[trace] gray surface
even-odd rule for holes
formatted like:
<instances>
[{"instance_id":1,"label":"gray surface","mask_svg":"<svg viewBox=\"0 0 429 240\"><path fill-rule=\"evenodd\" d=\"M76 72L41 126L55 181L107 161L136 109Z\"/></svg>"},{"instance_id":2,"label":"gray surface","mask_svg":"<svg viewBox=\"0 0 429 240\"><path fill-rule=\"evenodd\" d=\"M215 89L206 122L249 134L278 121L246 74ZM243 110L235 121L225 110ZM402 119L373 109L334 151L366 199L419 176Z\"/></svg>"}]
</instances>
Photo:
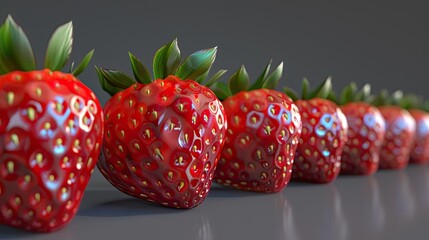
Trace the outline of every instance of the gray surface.
<instances>
[{"instance_id":1,"label":"gray surface","mask_svg":"<svg viewBox=\"0 0 429 240\"><path fill-rule=\"evenodd\" d=\"M390 90L402 89L427 96L429 55L429 28L428 0L396 1L382 0L376 1L308 0L268 1L229 0L215 1L178 1L84 0L66 1L48 0L42 1L0 0L0 15L1 21L10 13L24 28L32 42L40 65L49 36L58 25L73 19L75 30L74 59L79 59L92 48L97 48L92 63L100 66L121 69L131 73L126 52L131 51L149 65L156 48L178 36L181 51L186 55L198 49L219 45L219 53L214 69L226 68L232 71L245 62L250 74L255 76L271 57L276 62L285 61L285 76L281 83L298 89L301 76L307 76L316 84L329 74L334 76L335 90L340 89L350 81L361 83L371 82L375 92L384 87ZM342 177L332 185L312 185L292 184L282 193L269 195L245 193L219 188L214 189L202 206L189 211L178 211L145 204L117 192L95 171L78 214L69 226L59 232L48 235L32 235L0 226L0 239L121 239L124 235L130 238L159 239L397 239L427 239L429 216L429 175L427 166L410 168L403 171L380 172L373 177ZM81 80L92 88L104 104L108 97L100 88L93 68L81 74Z\"/></svg>"},{"instance_id":2,"label":"gray surface","mask_svg":"<svg viewBox=\"0 0 429 240\"><path fill-rule=\"evenodd\" d=\"M111 188L90 190L86 192L79 213L66 228L51 234L30 234L0 225L0 239L81 239L125 239L154 239L215 240L244 239L331 239L427 239L429 216L429 166L411 166L403 171L382 171L370 177L361 177L341 176L335 183L327 185L316 185L297 183L291 183L283 192L275 194L261 194L237 191L217 186L211 190L209 195L202 205L190 210L169 209L129 197Z\"/></svg>"}]
</instances>

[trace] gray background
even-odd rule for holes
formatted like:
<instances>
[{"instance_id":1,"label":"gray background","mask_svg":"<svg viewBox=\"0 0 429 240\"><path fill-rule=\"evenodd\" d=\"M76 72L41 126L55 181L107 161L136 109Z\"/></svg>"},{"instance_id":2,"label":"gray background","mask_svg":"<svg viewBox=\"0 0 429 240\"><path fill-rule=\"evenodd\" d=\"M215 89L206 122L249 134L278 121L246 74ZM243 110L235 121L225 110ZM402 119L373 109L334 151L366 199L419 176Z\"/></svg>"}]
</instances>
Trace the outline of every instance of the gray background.
<instances>
[{"instance_id":1,"label":"gray background","mask_svg":"<svg viewBox=\"0 0 429 240\"><path fill-rule=\"evenodd\" d=\"M301 78L306 75L315 86L329 75L334 75L334 89L339 90L352 80L359 84L372 83L374 93L383 88L393 91L398 89L427 96L429 77L429 4L426 0L392 1L297 0L293 1L196 1L114 1L110 0L98 1L42 1L0 0L0 18L2 22L9 13L23 27L31 41L39 63L43 63L44 53L49 37L56 27L73 19L75 40L72 59L79 60L91 49L96 48L92 65L120 69L131 74L127 52L131 51L150 67L153 55L159 47L177 37L184 56L197 50L215 46L220 47L214 69L229 69L231 74L244 62L251 76L256 77L271 57L275 64L285 61L285 75L280 83L299 90ZM292 184L282 193L271 195L245 194L216 187L203 205L193 210L180 213L154 206L140 203L114 190L96 170L77 217L68 228L49 236L53 239L85 239L91 237L118 238L125 232L137 234L142 226L149 239L161 234L163 239L175 237L182 239L242 239L246 238L267 239L322 239L371 238L404 239L408 235L413 239L425 238L428 215L429 172L427 166L414 166L403 171L382 171L371 177L341 177L333 184L320 186ZM81 80L93 89L103 105L109 97L100 88L92 66L80 76ZM34 236L0 226L0 239L28 238ZM160 231L162 225L174 232ZM48 237L38 235L42 240Z\"/></svg>"},{"instance_id":2,"label":"gray background","mask_svg":"<svg viewBox=\"0 0 429 240\"><path fill-rule=\"evenodd\" d=\"M80 60L90 49L95 48L95 55L91 63L102 67L119 69L131 74L127 52L131 51L150 68L155 51L161 46L177 37L184 57L198 50L215 46L219 47L217 58L213 70L228 69L230 74L237 70L241 64L245 64L250 75L256 78L270 59L274 58L274 65L284 61L285 71L280 85L300 90L300 83L303 76L309 77L314 87L330 74L334 77L334 88L338 92L352 80L361 85L371 82L374 94L383 88L393 91L399 89L428 97L429 81L429 4L426 0L394 1L383 0L375 1L347 1L335 0L319 1L315 0L259 1L228 0L216 1L168 1L164 0L152 1L111 0L97 1L78 0L74 1L45 1L0 0L0 16L2 20L9 14L23 27L31 41L39 63L42 64L47 43L51 34L57 26L71 20L74 24L74 50L71 59ZM94 90L102 103L106 102L109 96L100 88L94 69L90 67L79 78ZM91 184L104 184L105 180L96 172Z\"/></svg>"}]
</instances>

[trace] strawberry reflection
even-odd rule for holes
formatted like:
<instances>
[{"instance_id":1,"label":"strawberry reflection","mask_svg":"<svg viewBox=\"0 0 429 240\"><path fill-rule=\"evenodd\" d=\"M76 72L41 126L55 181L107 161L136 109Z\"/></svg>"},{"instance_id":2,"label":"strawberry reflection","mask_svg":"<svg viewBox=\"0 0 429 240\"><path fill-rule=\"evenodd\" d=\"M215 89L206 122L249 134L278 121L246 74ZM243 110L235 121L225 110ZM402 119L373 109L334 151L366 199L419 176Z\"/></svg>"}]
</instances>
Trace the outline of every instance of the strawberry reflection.
<instances>
[{"instance_id":1,"label":"strawberry reflection","mask_svg":"<svg viewBox=\"0 0 429 240\"><path fill-rule=\"evenodd\" d=\"M285 237L293 239L347 239L348 235L348 227L346 224L342 203L337 189L333 184L325 185L292 184L290 187L285 190L288 202L289 202L291 207L289 215L285 217L288 221L285 221L284 230Z\"/></svg>"},{"instance_id":2,"label":"strawberry reflection","mask_svg":"<svg viewBox=\"0 0 429 240\"><path fill-rule=\"evenodd\" d=\"M416 210L416 215L420 214L421 215L429 215L429 167L425 166L412 165L408 167L406 174L409 180L409 184L413 195L416 201L414 201Z\"/></svg>"},{"instance_id":3,"label":"strawberry reflection","mask_svg":"<svg viewBox=\"0 0 429 240\"><path fill-rule=\"evenodd\" d=\"M377 179L373 176L362 177L358 176L350 176L346 177L343 177L334 184L340 189L339 194L343 207L343 212L346 217L346 221L349 228L349 234L353 236L360 236L364 239L376 239L383 231L386 219L383 203L380 194L380 187Z\"/></svg>"},{"instance_id":4,"label":"strawberry reflection","mask_svg":"<svg viewBox=\"0 0 429 240\"><path fill-rule=\"evenodd\" d=\"M379 183L380 193L385 212L386 217L385 218L386 220L385 227L388 228L396 226L401 226L405 224L408 224L413 221L416 213L415 197L411 190L410 181L408 175L405 171L382 171L375 175ZM389 231L389 229L385 229L385 231ZM405 169L409 171L409 168Z\"/></svg>"},{"instance_id":5,"label":"strawberry reflection","mask_svg":"<svg viewBox=\"0 0 429 240\"><path fill-rule=\"evenodd\" d=\"M216 186L211 189L209 196L201 207L209 220L214 239L284 239L283 226L285 225L284 220L288 219L287 215L290 211L290 207L283 193L264 194L262 193L239 191L233 189Z\"/></svg>"}]
</instances>

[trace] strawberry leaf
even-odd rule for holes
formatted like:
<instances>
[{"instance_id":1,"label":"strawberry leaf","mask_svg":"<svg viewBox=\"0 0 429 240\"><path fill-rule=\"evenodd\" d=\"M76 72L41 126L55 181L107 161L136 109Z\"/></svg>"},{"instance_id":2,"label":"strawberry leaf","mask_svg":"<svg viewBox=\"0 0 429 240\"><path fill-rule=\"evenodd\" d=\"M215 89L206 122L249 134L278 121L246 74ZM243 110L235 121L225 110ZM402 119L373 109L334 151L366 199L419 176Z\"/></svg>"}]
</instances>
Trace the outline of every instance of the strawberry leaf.
<instances>
[{"instance_id":1,"label":"strawberry leaf","mask_svg":"<svg viewBox=\"0 0 429 240\"><path fill-rule=\"evenodd\" d=\"M231 92L233 95L241 91L244 91L248 89L249 85L249 76L246 70L244 65L242 65L239 70L230 77L229 82L229 88Z\"/></svg>"},{"instance_id":2,"label":"strawberry leaf","mask_svg":"<svg viewBox=\"0 0 429 240\"><path fill-rule=\"evenodd\" d=\"M357 90L357 87L355 83L353 82L351 83L345 87L341 93L339 103L341 105L343 105L352 101L353 97L355 94Z\"/></svg>"},{"instance_id":3,"label":"strawberry leaf","mask_svg":"<svg viewBox=\"0 0 429 240\"><path fill-rule=\"evenodd\" d=\"M372 105L376 106L380 106L389 105L390 103L389 97L389 93L386 89L382 89L379 94L375 97L374 98L372 102Z\"/></svg>"},{"instance_id":4,"label":"strawberry leaf","mask_svg":"<svg viewBox=\"0 0 429 240\"><path fill-rule=\"evenodd\" d=\"M67 62L70 56L72 50L73 38L73 27L72 22L69 22L57 28L53 34L49 42L45 57L45 67L53 71L57 71L62 69Z\"/></svg>"},{"instance_id":5,"label":"strawberry leaf","mask_svg":"<svg viewBox=\"0 0 429 240\"><path fill-rule=\"evenodd\" d=\"M181 59L181 55L180 50L178 46L177 39L175 39L170 43L168 48L167 50L166 69L166 75L174 75L176 72L180 63Z\"/></svg>"},{"instance_id":6,"label":"strawberry leaf","mask_svg":"<svg viewBox=\"0 0 429 240\"><path fill-rule=\"evenodd\" d=\"M272 61L272 59L270 59L270 60L263 72L261 74L250 88L250 90L253 90L262 88L263 84L269 73Z\"/></svg>"},{"instance_id":7,"label":"strawberry leaf","mask_svg":"<svg viewBox=\"0 0 429 240\"><path fill-rule=\"evenodd\" d=\"M285 87L284 86L283 91L287 96L288 96L294 101L295 101L299 99L297 92L296 93L293 89Z\"/></svg>"},{"instance_id":8,"label":"strawberry leaf","mask_svg":"<svg viewBox=\"0 0 429 240\"><path fill-rule=\"evenodd\" d=\"M421 109L427 112L429 112L429 101L426 101L422 104Z\"/></svg>"},{"instance_id":9,"label":"strawberry leaf","mask_svg":"<svg viewBox=\"0 0 429 240\"><path fill-rule=\"evenodd\" d=\"M395 105L397 105L401 106L401 103L404 97L404 95L403 91L400 90L396 90L396 91L392 93L391 98L392 103Z\"/></svg>"},{"instance_id":10,"label":"strawberry leaf","mask_svg":"<svg viewBox=\"0 0 429 240\"><path fill-rule=\"evenodd\" d=\"M206 78L208 75L210 70L207 70L207 71L195 79L194 80L199 83L202 83Z\"/></svg>"},{"instance_id":11,"label":"strawberry leaf","mask_svg":"<svg viewBox=\"0 0 429 240\"><path fill-rule=\"evenodd\" d=\"M308 92L310 88L310 81L308 81L308 78L304 78L302 79L302 83L301 98L304 99L308 99Z\"/></svg>"},{"instance_id":12,"label":"strawberry leaf","mask_svg":"<svg viewBox=\"0 0 429 240\"><path fill-rule=\"evenodd\" d=\"M5 67L1 61L1 57L0 59L0 75L6 74L8 72L6 67Z\"/></svg>"},{"instance_id":13,"label":"strawberry leaf","mask_svg":"<svg viewBox=\"0 0 429 240\"><path fill-rule=\"evenodd\" d=\"M168 49L170 44L167 44L160 48L156 53L153 60L153 68L154 78L157 79L165 78L167 76L166 71L166 65Z\"/></svg>"},{"instance_id":14,"label":"strawberry leaf","mask_svg":"<svg viewBox=\"0 0 429 240\"><path fill-rule=\"evenodd\" d=\"M100 84L103 90L105 90L108 94L112 96L119 92L123 90L123 88L119 88L112 85L108 82L103 73L101 68L99 68L95 67L97 75L99 79Z\"/></svg>"},{"instance_id":15,"label":"strawberry leaf","mask_svg":"<svg viewBox=\"0 0 429 240\"><path fill-rule=\"evenodd\" d=\"M227 84L220 82L215 82L217 83L213 84L211 88L217 97L222 101L228 97L231 96L231 92L230 92Z\"/></svg>"},{"instance_id":16,"label":"strawberry leaf","mask_svg":"<svg viewBox=\"0 0 429 240\"><path fill-rule=\"evenodd\" d=\"M108 69L99 68L98 70L106 81L111 85L118 88L125 89L137 82L132 78L124 73L119 71Z\"/></svg>"},{"instance_id":17,"label":"strawberry leaf","mask_svg":"<svg viewBox=\"0 0 429 240\"><path fill-rule=\"evenodd\" d=\"M330 75L318 88L309 95L309 99L316 98L321 98L326 99L328 96L332 88L332 78Z\"/></svg>"},{"instance_id":18,"label":"strawberry leaf","mask_svg":"<svg viewBox=\"0 0 429 240\"><path fill-rule=\"evenodd\" d=\"M194 80L196 79L210 69L216 57L217 47L198 51L192 54L188 57L185 60L179 67L175 75L182 79L189 79Z\"/></svg>"},{"instance_id":19,"label":"strawberry leaf","mask_svg":"<svg viewBox=\"0 0 429 240\"><path fill-rule=\"evenodd\" d=\"M180 63L181 58L180 51L177 44L177 38L171 42L165 45L158 50L154 56L153 65L154 78L157 79L164 78L170 75L175 74Z\"/></svg>"},{"instance_id":20,"label":"strawberry leaf","mask_svg":"<svg viewBox=\"0 0 429 240\"><path fill-rule=\"evenodd\" d=\"M362 97L361 101L365 101L370 97L371 93L371 85L369 84L365 84L362 88L360 92L362 93Z\"/></svg>"},{"instance_id":21,"label":"strawberry leaf","mask_svg":"<svg viewBox=\"0 0 429 240\"><path fill-rule=\"evenodd\" d=\"M283 62L281 62L274 72L266 78L265 82L264 82L262 87L268 89L275 89L279 81L282 76L283 70Z\"/></svg>"},{"instance_id":22,"label":"strawberry leaf","mask_svg":"<svg viewBox=\"0 0 429 240\"><path fill-rule=\"evenodd\" d=\"M328 97L327 95L327 99L337 104L338 106L338 102L335 92L331 89L329 92Z\"/></svg>"},{"instance_id":23,"label":"strawberry leaf","mask_svg":"<svg viewBox=\"0 0 429 240\"><path fill-rule=\"evenodd\" d=\"M85 70L89 63L93 55L94 51L95 50L91 50L82 60L79 64L77 68L71 71L71 73L75 76L77 76ZM72 69L74 64L75 63L72 63Z\"/></svg>"},{"instance_id":24,"label":"strawberry leaf","mask_svg":"<svg viewBox=\"0 0 429 240\"><path fill-rule=\"evenodd\" d=\"M208 80L207 81L204 85L208 87L210 87L222 77L227 71L228 70L220 70L215 74Z\"/></svg>"},{"instance_id":25,"label":"strawberry leaf","mask_svg":"<svg viewBox=\"0 0 429 240\"><path fill-rule=\"evenodd\" d=\"M15 22L11 16L9 15L2 26L0 28L0 72L4 73L16 70L29 71L36 69L36 63L32 49L29 41L27 37L21 28Z\"/></svg>"},{"instance_id":26,"label":"strawberry leaf","mask_svg":"<svg viewBox=\"0 0 429 240\"><path fill-rule=\"evenodd\" d=\"M129 53L129 57L131 62L134 78L138 81L136 82L148 84L152 82L151 77L149 72L139 59L134 56L130 51Z\"/></svg>"}]
</instances>

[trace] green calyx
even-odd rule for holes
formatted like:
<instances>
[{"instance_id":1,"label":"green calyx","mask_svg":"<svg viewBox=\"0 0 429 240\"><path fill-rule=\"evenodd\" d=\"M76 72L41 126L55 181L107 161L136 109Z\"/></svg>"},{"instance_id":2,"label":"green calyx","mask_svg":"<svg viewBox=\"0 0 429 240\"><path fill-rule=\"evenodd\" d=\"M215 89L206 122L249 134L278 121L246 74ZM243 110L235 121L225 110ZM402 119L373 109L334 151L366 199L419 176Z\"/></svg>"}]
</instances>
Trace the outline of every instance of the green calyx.
<instances>
[{"instance_id":1,"label":"green calyx","mask_svg":"<svg viewBox=\"0 0 429 240\"><path fill-rule=\"evenodd\" d=\"M391 105L398 106L405 109L417 108L421 105L420 101L421 102L420 98L414 95L408 94L410 95L405 95L402 90L397 90L394 92L390 94L386 89L384 89L380 91L380 92L374 99L371 103L375 106L382 106Z\"/></svg>"},{"instance_id":2,"label":"green calyx","mask_svg":"<svg viewBox=\"0 0 429 240\"><path fill-rule=\"evenodd\" d=\"M36 62L31 45L26 35L20 26L16 24L12 17L9 15L0 27L0 74L4 74L13 71L29 71L36 70ZM51 37L49 41L45 56L44 68L54 71L60 71L65 66L69 59L72 50L73 38L73 29L72 22L69 22L59 27L58 27ZM91 50L81 61L75 69L72 62L69 72L76 76L80 74L87 66L92 57L94 50Z\"/></svg>"},{"instance_id":3,"label":"green calyx","mask_svg":"<svg viewBox=\"0 0 429 240\"><path fill-rule=\"evenodd\" d=\"M333 90L328 97L331 101L335 102L339 105L344 105L351 102L365 102L369 103L373 101L373 97L371 94L371 88L370 84L365 84L361 89L357 89L359 88L355 82L351 82L350 84L345 87L338 98L334 95Z\"/></svg>"},{"instance_id":4,"label":"green calyx","mask_svg":"<svg viewBox=\"0 0 429 240\"><path fill-rule=\"evenodd\" d=\"M146 84L150 83L155 79L163 79L170 75L174 75L181 79L190 79L209 87L217 81L227 70L221 70L214 74L212 77L208 78L209 72L215 60L217 51L217 47L198 51L190 55L182 61L181 57L181 53L176 39L158 49L153 59L153 80L148 69L144 66L140 60L131 53L129 55L134 78L122 72L114 70L96 67L95 66L102 88L112 96L135 83L139 83Z\"/></svg>"},{"instance_id":5,"label":"green calyx","mask_svg":"<svg viewBox=\"0 0 429 240\"><path fill-rule=\"evenodd\" d=\"M283 91L294 101L299 99L306 100L316 98L330 99L334 97L333 95L332 84L332 77L330 76L325 79L317 88L311 91L310 88L310 83L308 79L307 78L303 78L302 82L301 97L300 99L299 96L297 92L292 89L285 87L284 86Z\"/></svg>"},{"instance_id":6,"label":"green calyx","mask_svg":"<svg viewBox=\"0 0 429 240\"><path fill-rule=\"evenodd\" d=\"M283 62L281 62L275 70L270 74L270 70L272 62L271 59L260 75L252 85L250 85L250 79L248 74L244 65L241 66L236 72L232 74L227 83L216 82L211 88L221 101L230 96L237 94L238 92L259 89L263 88L268 89L275 89L278 83L282 76L283 72Z\"/></svg>"},{"instance_id":7,"label":"green calyx","mask_svg":"<svg viewBox=\"0 0 429 240\"><path fill-rule=\"evenodd\" d=\"M389 93L386 89L382 89L379 93L379 94L376 95L371 103L372 105L376 106L380 106L391 105L392 103Z\"/></svg>"},{"instance_id":8,"label":"green calyx","mask_svg":"<svg viewBox=\"0 0 429 240\"><path fill-rule=\"evenodd\" d=\"M414 109L419 109L427 112L429 109L429 102L427 101L425 102L422 96L420 96L413 94L404 94L402 91L398 90L392 94L391 99L392 99L391 104L399 106L407 110Z\"/></svg>"},{"instance_id":9,"label":"green calyx","mask_svg":"<svg viewBox=\"0 0 429 240\"><path fill-rule=\"evenodd\" d=\"M429 113L429 101L424 101L421 106L421 109Z\"/></svg>"}]
</instances>

